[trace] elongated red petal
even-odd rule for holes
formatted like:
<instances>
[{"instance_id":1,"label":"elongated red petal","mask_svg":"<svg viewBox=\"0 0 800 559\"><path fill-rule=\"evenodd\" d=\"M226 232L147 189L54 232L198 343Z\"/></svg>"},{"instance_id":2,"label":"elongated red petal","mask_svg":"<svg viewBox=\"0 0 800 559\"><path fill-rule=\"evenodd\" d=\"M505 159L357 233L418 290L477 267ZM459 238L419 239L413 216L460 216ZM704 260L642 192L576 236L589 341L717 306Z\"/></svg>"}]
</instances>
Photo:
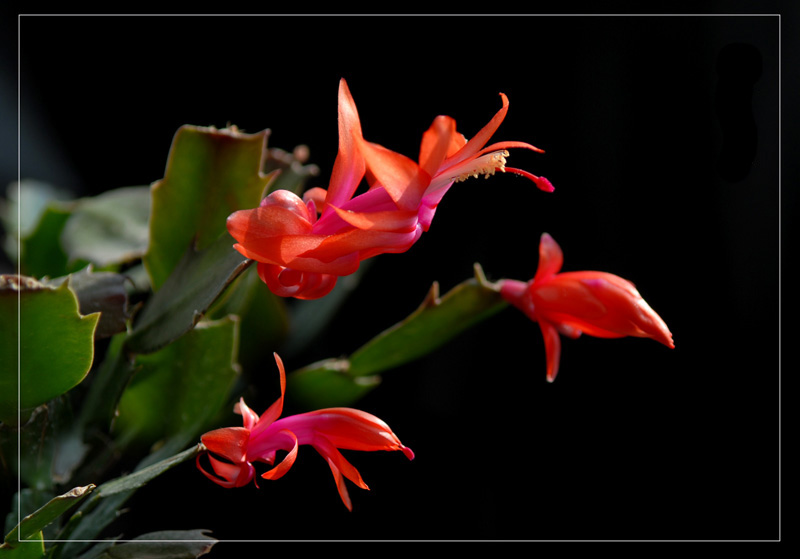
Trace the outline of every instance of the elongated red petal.
<instances>
[{"instance_id":1,"label":"elongated red petal","mask_svg":"<svg viewBox=\"0 0 800 559\"><path fill-rule=\"evenodd\" d=\"M228 488L240 487L246 485L253 478L254 472L254 468L248 463L236 465L225 463L208 456L209 461L215 474L210 473L203 468L200 461L202 454L196 458L196 467L209 479L215 483L223 487Z\"/></svg>"},{"instance_id":2,"label":"elongated red petal","mask_svg":"<svg viewBox=\"0 0 800 559\"><path fill-rule=\"evenodd\" d=\"M547 367L547 379L550 383L554 381L558 373L560 363L561 343L559 333L555 327L550 323L540 319L538 322L543 335L545 348Z\"/></svg>"},{"instance_id":3,"label":"elongated red petal","mask_svg":"<svg viewBox=\"0 0 800 559\"><path fill-rule=\"evenodd\" d=\"M233 462L241 462L245 460L248 441L250 434L249 430L242 427L228 427L217 429L202 435L201 442L208 450Z\"/></svg>"},{"instance_id":4,"label":"elongated red petal","mask_svg":"<svg viewBox=\"0 0 800 559\"><path fill-rule=\"evenodd\" d=\"M323 436L338 448L366 451L386 450L387 451L400 450L411 460L414 456L413 452L403 445L387 424L378 417L363 411L350 408L329 408L310 412L296 416L308 422L314 433Z\"/></svg>"},{"instance_id":5,"label":"elongated red petal","mask_svg":"<svg viewBox=\"0 0 800 559\"><path fill-rule=\"evenodd\" d=\"M503 103L502 107L486 125L457 152L446 160L445 165L450 166L458 163L474 156L484 147L495 132L504 119L508 110L509 103L505 94L500 93Z\"/></svg>"},{"instance_id":6,"label":"elongated red petal","mask_svg":"<svg viewBox=\"0 0 800 559\"><path fill-rule=\"evenodd\" d=\"M363 480L357 469L349 463L333 444L322 436L317 436L314 441L313 446L326 460L334 477L338 492L345 506L352 512L352 504L350 496L344 480L345 477L355 483L362 489L369 490L369 488Z\"/></svg>"},{"instance_id":7,"label":"elongated red petal","mask_svg":"<svg viewBox=\"0 0 800 559\"><path fill-rule=\"evenodd\" d=\"M632 283L618 276L604 272L583 271L562 273L533 287L532 297L540 315L554 322L563 322L588 334L600 337L619 337L623 336L650 337L669 347L674 347L672 336L663 320L641 296Z\"/></svg>"},{"instance_id":8,"label":"elongated red petal","mask_svg":"<svg viewBox=\"0 0 800 559\"><path fill-rule=\"evenodd\" d=\"M358 248L350 248L340 236L304 235L305 236L292 235L267 239L258 243L254 243L246 247L238 243L233 247L246 257L257 261L296 269L301 271L342 276L354 273L359 268Z\"/></svg>"},{"instance_id":9,"label":"elongated red petal","mask_svg":"<svg viewBox=\"0 0 800 559\"><path fill-rule=\"evenodd\" d=\"M232 464L220 461L212 456L208 456L209 461L216 475L227 481L226 485L218 482L225 487L241 487L248 484L252 479L255 471L252 465L246 462L237 464ZM212 478L203 470L207 477Z\"/></svg>"},{"instance_id":10,"label":"elongated red petal","mask_svg":"<svg viewBox=\"0 0 800 559\"><path fill-rule=\"evenodd\" d=\"M423 135L420 148L419 164L429 175L433 176L446 158L454 154L466 144L466 140L463 135L457 132L455 120L448 116L441 115L436 117L429 128Z\"/></svg>"},{"instance_id":11,"label":"elongated red petal","mask_svg":"<svg viewBox=\"0 0 800 559\"><path fill-rule=\"evenodd\" d=\"M531 298L534 305L540 315L544 313L548 316L555 314L568 316L587 321L599 321L608 315L609 309L591 288L577 278L573 279L568 277L564 274L559 274L534 283L531 292Z\"/></svg>"},{"instance_id":12,"label":"elongated red petal","mask_svg":"<svg viewBox=\"0 0 800 559\"><path fill-rule=\"evenodd\" d=\"M282 297L293 297L303 290L304 286L302 281L288 282L283 282L280 278L282 273L287 270L284 266L268 263L259 262L257 265L257 272L259 276L273 294Z\"/></svg>"},{"instance_id":13,"label":"elongated red petal","mask_svg":"<svg viewBox=\"0 0 800 559\"><path fill-rule=\"evenodd\" d=\"M282 360L277 353L273 353L279 372L280 384L281 391L280 396L261 416L259 421L254 427L251 432L251 437L255 437L280 417L283 410L284 400L286 385L286 378L284 365Z\"/></svg>"},{"instance_id":14,"label":"elongated red petal","mask_svg":"<svg viewBox=\"0 0 800 559\"><path fill-rule=\"evenodd\" d=\"M364 176L365 170L365 164L363 156L358 148L363 139L360 122L355 103L345 80L341 78L339 88L339 150L335 161L325 202L340 206L351 198Z\"/></svg>"},{"instance_id":15,"label":"elongated red petal","mask_svg":"<svg viewBox=\"0 0 800 559\"><path fill-rule=\"evenodd\" d=\"M247 406L243 398L240 398L239 402L236 403L234 407L234 412L243 416L244 429L250 430L259 420L259 416L251 409Z\"/></svg>"},{"instance_id":16,"label":"elongated red petal","mask_svg":"<svg viewBox=\"0 0 800 559\"><path fill-rule=\"evenodd\" d=\"M415 210L394 210L367 212L359 212L347 210L343 210L334 206L329 206L336 212L338 216L349 224L361 230L392 231L405 233L411 231L416 227L418 220L418 212Z\"/></svg>"},{"instance_id":17,"label":"elongated red petal","mask_svg":"<svg viewBox=\"0 0 800 559\"><path fill-rule=\"evenodd\" d=\"M333 443L323 436L319 435L313 439L312 445L331 465L336 467L345 477L363 489L369 490L369 488L362 478L357 469L349 462L345 458L339 451Z\"/></svg>"},{"instance_id":18,"label":"elongated red petal","mask_svg":"<svg viewBox=\"0 0 800 559\"><path fill-rule=\"evenodd\" d=\"M276 466L261 475L262 478L270 480L274 480L278 479L287 473L294 463L298 453L299 444L296 436L291 431L283 430L278 433L289 437L294 440L294 445L281 462Z\"/></svg>"},{"instance_id":19,"label":"elongated red petal","mask_svg":"<svg viewBox=\"0 0 800 559\"><path fill-rule=\"evenodd\" d=\"M335 286L338 277L330 274L317 274L313 282L308 282L303 290L296 294L295 297L302 300L311 300L321 298L330 293Z\"/></svg>"},{"instance_id":20,"label":"elongated red petal","mask_svg":"<svg viewBox=\"0 0 800 559\"><path fill-rule=\"evenodd\" d=\"M540 238L539 251L539 259L537 271L533 279L534 283L538 282L559 272L563 264L563 253L560 247L552 237L547 233L543 233Z\"/></svg>"},{"instance_id":21,"label":"elongated red petal","mask_svg":"<svg viewBox=\"0 0 800 559\"><path fill-rule=\"evenodd\" d=\"M545 153L544 150L526 142L509 140L510 141L501 141L482 148L473 156L477 158L487 153L504 150L519 148L531 150L540 153Z\"/></svg>"},{"instance_id":22,"label":"elongated red petal","mask_svg":"<svg viewBox=\"0 0 800 559\"><path fill-rule=\"evenodd\" d=\"M418 208L423 194L430 183L431 176L415 162L407 157L374 143L362 141L359 148L363 155L366 162L367 169L390 196L401 210L414 210Z\"/></svg>"},{"instance_id":23,"label":"elongated red petal","mask_svg":"<svg viewBox=\"0 0 800 559\"><path fill-rule=\"evenodd\" d=\"M275 295L283 297L294 297L300 299L314 299L322 297L331 291L336 283L338 276L327 274L300 271L287 268L283 266L258 262L257 273L262 280Z\"/></svg>"},{"instance_id":24,"label":"elongated red petal","mask_svg":"<svg viewBox=\"0 0 800 559\"><path fill-rule=\"evenodd\" d=\"M317 212L323 212L325 208L326 203L327 191L320 187L314 187L305 191L302 198L305 203L313 202Z\"/></svg>"},{"instance_id":25,"label":"elongated red petal","mask_svg":"<svg viewBox=\"0 0 800 559\"><path fill-rule=\"evenodd\" d=\"M281 235L300 235L310 233L312 229L312 225L309 221L290 209L273 205L269 205L247 210L240 210L233 213L227 218L227 228L232 237L244 245ZM305 204L301 202L305 214Z\"/></svg>"},{"instance_id":26,"label":"elongated red petal","mask_svg":"<svg viewBox=\"0 0 800 559\"><path fill-rule=\"evenodd\" d=\"M331 470L341 499L348 510L352 512L352 503L343 475L332 460L325 458Z\"/></svg>"},{"instance_id":27,"label":"elongated red petal","mask_svg":"<svg viewBox=\"0 0 800 559\"><path fill-rule=\"evenodd\" d=\"M344 233L328 237L317 247L302 254L302 256L309 259L316 259L325 262L343 253L359 252L358 258L363 260L374 254L379 254L389 252L402 252L408 249L418 238L418 231L405 232L353 229ZM320 270L330 274L327 268L320 266ZM353 273L354 269L347 273ZM343 273L338 275L348 275Z\"/></svg>"}]
</instances>

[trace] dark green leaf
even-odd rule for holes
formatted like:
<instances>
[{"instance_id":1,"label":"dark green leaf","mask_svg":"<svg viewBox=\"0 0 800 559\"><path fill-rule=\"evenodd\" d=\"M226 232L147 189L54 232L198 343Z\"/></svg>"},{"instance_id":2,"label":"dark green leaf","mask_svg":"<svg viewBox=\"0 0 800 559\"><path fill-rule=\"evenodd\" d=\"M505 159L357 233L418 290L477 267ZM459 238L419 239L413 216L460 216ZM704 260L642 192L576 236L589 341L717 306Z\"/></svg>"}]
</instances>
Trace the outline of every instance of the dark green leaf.
<instances>
[{"instance_id":1,"label":"dark green leaf","mask_svg":"<svg viewBox=\"0 0 800 559\"><path fill-rule=\"evenodd\" d=\"M38 533L64 513L81 501L93 491L96 486L91 485L74 488L66 493L54 498L38 510L23 518L19 524L5 537L5 545L12 547L19 545L20 541L30 539Z\"/></svg>"},{"instance_id":2,"label":"dark green leaf","mask_svg":"<svg viewBox=\"0 0 800 559\"><path fill-rule=\"evenodd\" d=\"M124 476L109 481L104 483L98 487L94 499L98 499L133 490L143 487L147 483L170 469L186 461L193 459L204 449L199 444L178 454Z\"/></svg>"},{"instance_id":3,"label":"dark green leaf","mask_svg":"<svg viewBox=\"0 0 800 559\"><path fill-rule=\"evenodd\" d=\"M203 430L228 401L229 394L239 370L237 361L238 349L239 319L234 314L217 321L203 321L181 338L156 353L136 356L136 364L139 370L121 398L115 428L119 438L136 441L148 448L158 441L172 441L171 445L183 448L199 437Z\"/></svg>"},{"instance_id":4,"label":"dark green leaf","mask_svg":"<svg viewBox=\"0 0 800 559\"><path fill-rule=\"evenodd\" d=\"M290 327L286 343L282 351L283 356L289 358L302 352L325 328L335 316L348 297L358 286L372 264L372 260L363 261L357 271L351 275L339 278L333 290L323 298L312 300L292 300L289 309L289 323Z\"/></svg>"},{"instance_id":5,"label":"dark green leaf","mask_svg":"<svg viewBox=\"0 0 800 559\"><path fill-rule=\"evenodd\" d=\"M275 347L284 342L287 336L289 318L284 299L273 294L258 276L255 266L251 266L237 278L209 311L208 316L214 318L233 314L241 317L241 332L247 333L240 340L239 361L244 370L260 371L263 363L265 347Z\"/></svg>"},{"instance_id":6,"label":"dark green leaf","mask_svg":"<svg viewBox=\"0 0 800 559\"><path fill-rule=\"evenodd\" d=\"M97 471L104 471L110 460L110 455L118 449L107 444L103 444L98 452L88 453L91 449L90 442L99 438L105 440L111 427L120 397L135 371L134 364L130 357L121 351L125 338L125 334L117 334L108 344L104 360L93 373L77 415L59 434L55 442L55 451L52 467L52 478L60 483L65 483L70 480L75 470L80 466L92 473L84 479L94 479Z\"/></svg>"},{"instance_id":7,"label":"dark green leaf","mask_svg":"<svg viewBox=\"0 0 800 559\"><path fill-rule=\"evenodd\" d=\"M122 350L126 337L123 333L113 337L107 348L105 358L95 372L84 399L76 422L77 434L81 435L84 430L90 431L97 430L104 433L108 431L115 416L118 402L136 369L132 357Z\"/></svg>"},{"instance_id":8,"label":"dark green leaf","mask_svg":"<svg viewBox=\"0 0 800 559\"><path fill-rule=\"evenodd\" d=\"M53 465L58 455L58 449L63 439L64 430L72 424L74 417L69 399L62 395L34 409L24 423L19 426L4 425L0 430L0 447L2 451L2 458L9 470L18 476L23 485L37 492L44 492L52 490L55 484L68 481L56 477ZM32 512L35 508L22 508L25 514Z\"/></svg>"},{"instance_id":9,"label":"dark green leaf","mask_svg":"<svg viewBox=\"0 0 800 559\"><path fill-rule=\"evenodd\" d=\"M378 375L355 377L348 373L349 363L348 359L327 359L294 371L287 376L287 398L302 404L306 409L318 409L328 407L347 405L358 400L374 388L382 381Z\"/></svg>"},{"instance_id":10,"label":"dark green leaf","mask_svg":"<svg viewBox=\"0 0 800 559\"><path fill-rule=\"evenodd\" d=\"M80 508L71 518L57 538L66 542L58 545L54 554L58 557L73 557L86 548L90 540L97 539L105 527L115 520L123 504L139 489L155 478L181 463L194 459L205 448L199 444L180 453L153 464L140 464L135 472L109 481L99 486L90 499L83 503Z\"/></svg>"},{"instance_id":11,"label":"dark green leaf","mask_svg":"<svg viewBox=\"0 0 800 559\"><path fill-rule=\"evenodd\" d=\"M379 383L378 373L400 366L433 352L469 328L495 314L507 305L495 287L486 282L480 267L476 265L476 277L463 282L440 298L438 294L438 284L434 283L428 296L419 308L405 319L378 335L356 351L347 359L334 359L323 361L293 372L287 378L287 396L312 408L350 404Z\"/></svg>"},{"instance_id":12,"label":"dark green leaf","mask_svg":"<svg viewBox=\"0 0 800 559\"><path fill-rule=\"evenodd\" d=\"M25 487L21 491L14 495L11 510L6 516L3 534L8 534L18 525L22 518L39 509L56 496L50 491L33 489L35 488Z\"/></svg>"},{"instance_id":13,"label":"dark green leaf","mask_svg":"<svg viewBox=\"0 0 800 559\"><path fill-rule=\"evenodd\" d=\"M434 284L428 296L421 306L404 320L375 337L350 356L349 374L355 377L370 375L396 367L421 357L444 345L467 329L493 315L507 305L497 291L473 278L458 285L442 297L438 297L438 284Z\"/></svg>"},{"instance_id":14,"label":"dark green leaf","mask_svg":"<svg viewBox=\"0 0 800 559\"><path fill-rule=\"evenodd\" d=\"M185 531L163 531L144 534L124 543L110 546L98 555L92 555L91 559L192 559L208 553L217 540L207 535L208 530L187 530Z\"/></svg>"},{"instance_id":15,"label":"dark green leaf","mask_svg":"<svg viewBox=\"0 0 800 559\"><path fill-rule=\"evenodd\" d=\"M155 293L135 320L134 328L126 344L127 348L134 353L150 353L158 350L175 340L193 328L228 285L252 263L232 248L231 238L226 233L204 250L189 249L160 290Z\"/></svg>"}]
</instances>

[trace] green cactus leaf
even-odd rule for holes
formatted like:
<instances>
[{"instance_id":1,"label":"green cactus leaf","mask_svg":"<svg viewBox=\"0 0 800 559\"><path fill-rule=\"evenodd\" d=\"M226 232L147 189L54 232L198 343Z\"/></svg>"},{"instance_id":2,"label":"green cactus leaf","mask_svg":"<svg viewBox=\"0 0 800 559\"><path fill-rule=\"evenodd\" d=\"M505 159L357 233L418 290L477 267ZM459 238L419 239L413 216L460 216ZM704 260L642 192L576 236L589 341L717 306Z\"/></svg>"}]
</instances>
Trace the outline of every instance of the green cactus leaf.
<instances>
[{"instance_id":1,"label":"green cactus leaf","mask_svg":"<svg viewBox=\"0 0 800 559\"><path fill-rule=\"evenodd\" d=\"M192 559L207 554L218 541L208 535L208 530L174 530L153 532L142 535L121 544L113 544L100 554L96 555L93 559L140 559L144 557L151 559Z\"/></svg>"},{"instance_id":2,"label":"green cactus leaf","mask_svg":"<svg viewBox=\"0 0 800 559\"><path fill-rule=\"evenodd\" d=\"M379 373L395 368L429 354L450 341L466 330L483 321L507 306L497 290L484 279L480 266L476 265L475 276L459 284L443 296L439 297L438 284L434 283L427 297L419 307L405 319L379 334L347 358L325 360L292 372L287 377L287 396L311 408L350 404L379 384L380 378Z\"/></svg>"},{"instance_id":3,"label":"green cactus leaf","mask_svg":"<svg viewBox=\"0 0 800 559\"><path fill-rule=\"evenodd\" d=\"M96 486L90 485L75 488L50 500L42 507L21 519L20 523L10 532L6 535L3 546L7 548L14 548L20 545L21 541L33 539L37 536L41 537L41 531L60 516L79 503L93 491Z\"/></svg>"},{"instance_id":4,"label":"green cactus leaf","mask_svg":"<svg viewBox=\"0 0 800 559\"><path fill-rule=\"evenodd\" d=\"M234 249L226 232L204 250L189 249L160 289L152 296L139 314L135 317L133 329L126 343L127 349L134 353L149 353L157 351L191 330L225 289L252 263Z\"/></svg>"},{"instance_id":5,"label":"green cactus leaf","mask_svg":"<svg viewBox=\"0 0 800 559\"><path fill-rule=\"evenodd\" d=\"M239 318L234 314L216 321L203 321L184 336L155 353L135 356L137 371L120 400L115 430L119 439L134 440L147 448L160 441L173 441L169 443L181 449L198 437L202 431L229 400L229 394L239 370L238 360Z\"/></svg>"},{"instance_id":6,"label":"green cactus leaf","mask_svg":"<svg viewBox=\"0 0 800 559\"><path fill-rule=\"evenodd\" d=\"M20 411L24 413L66 392L82 381L92 366L94 355L94 335L100 314L80 315L78 299L66 282L54 289L32 278L13 276L0 276L0 353L5 357L0 365L0 421L13 424L17 422L18 382Z\"/></svg>"},{"instance_id":7,"label":"green cactus leaf","mask_svg":"<svg viewBox=\"0 0 800 559\"><path fill-rule=\"evenodd\" d=\"M164 178L151 186L152 200L148 249L143 258L154 290L159 290L191 245L201 251L213 244L226 230L226 218L234 211L257 206L271 177L261 172L267 133L243 134L234 127L221 129L185 125L175 133Z\"/></svg>"},{"instance_id":8,"label":"green cactus leaf","mask_svg":"<svg viewBox=\"0 0 800 559\"><path fill-rule=\"evenodd\" d=\"M57 287L66 281L79 300L79 312L84 315L100 312L100 317L95 334L96 339L106 338L125 331L127 322L130 317L128 310L128 293L126 288L127 276L112 272L94 271L91 266L63 277L43 280L46 285Z\"/></svg>"}]
</instances>

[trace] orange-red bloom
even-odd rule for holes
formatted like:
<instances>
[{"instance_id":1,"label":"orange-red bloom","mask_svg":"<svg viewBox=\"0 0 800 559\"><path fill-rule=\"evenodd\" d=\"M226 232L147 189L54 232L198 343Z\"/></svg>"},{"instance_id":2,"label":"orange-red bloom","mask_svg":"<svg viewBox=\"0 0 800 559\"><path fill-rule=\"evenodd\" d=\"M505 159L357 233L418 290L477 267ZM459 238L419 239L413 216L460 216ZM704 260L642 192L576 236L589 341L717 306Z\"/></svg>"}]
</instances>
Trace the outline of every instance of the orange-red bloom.
<instances>
[{"instance_id":1,"label":"orange-red bloom","mask_svg":"<svg viewBox=\"0 0 800 559\"><path fill-rule=\"evenodd\" d=\"M208 451L208 459L214 473L207 472L202 466L198 455L197 466L204 475L216 483L227 488L244 486L255 478L254 462L274 463L278 450L288 451L281 462L260 476L265 479L275 480L283 476L293 465L300 445L311 445L325 458L333 474L341 498L348 509L352 510L352 504L343 479L347 478L363 489L369 489L356 469L344 457L338 449L369 451L384 450L388 451L401 450L408 459L414 459L414 453L402 444L386 423L371 414L351 408L331 408L279 418L282 413L285 389L285 371L281 358L274 354L280 373L281 395L260 417L248 407L241 398L233 410L243 416L243 427L231 427L218 429L202 435L201 441Z\"/></svg>"},{"instance_id":2,"label":"orange-red bloom","mask_svg":"<svg viewBox=\"0 0 800 559\"><path fill-rule=\"evenodd\" d=\"M604 272L584 271L559 273L563 262L563 252L551 236L545 233L541 238L539 249L539 264L534 278L527 283L515 280L503 280L499 282L501 294L505 299L525 313L530 319L539 323L544 337L547 362L547 379L552 383L558 372L561 347L559 333L576 339L583 333L597 337L608 338L630 336L651 338L674 349L672 335L664 322L643 299L632 283L618 276Z\"/></svg>"},{"instance_id":3,"label":"orange-red bloom","mask_svg":"<svg viewBox=\"0 0 800 559\"><path fill-rule=\"evenodd\" d=\"M405 252L428 230L439 202L452 184L470 177L508 171L530 178L541 190L552 191L553 187L547 179L505 165L509 148L523 148L541 152L538 148L524 142L508 141L484 147L505 117L508 107L507 97L501 93L503 106L485 127L468 142L456 129L455 119L439 115L423 135L418 162L364 139L356 106L345 81L341 79L339 90L339 148L328 189L312 188L300 198L291 192L278 190L266 197L258 208L238 211L228 217L228 231L239 242L233 246L245 256L258 262L258 274L275 294L310 300L324 296L333 288L338 277L351 274L357 270L361 261L379 254ZM369 190L354 197L361 181L366 178Z\"/></svg>"}]
</instances>

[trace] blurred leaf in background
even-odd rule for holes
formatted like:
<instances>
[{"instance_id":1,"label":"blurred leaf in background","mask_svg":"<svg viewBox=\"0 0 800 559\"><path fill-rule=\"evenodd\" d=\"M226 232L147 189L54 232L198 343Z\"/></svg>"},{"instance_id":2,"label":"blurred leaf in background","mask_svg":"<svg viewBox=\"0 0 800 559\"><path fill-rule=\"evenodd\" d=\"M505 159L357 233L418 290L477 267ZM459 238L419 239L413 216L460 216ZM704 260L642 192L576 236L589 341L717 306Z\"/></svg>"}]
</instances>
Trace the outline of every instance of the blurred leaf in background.
<instances>
[{"instance_id":1,"label":"blurred leaf in background","mask_svg":"<svg viewBox=\"0 0 800 559\"><path fill-rule=\"evenodd\" d=\"M6 189L6 197L0 200L0 222L5 232L3 248L12 262L19 261L23 274L37 277L41 277L50 272L39 273L51 266L54 270L53 275L64 275L66 271L66 256L57 239L70 212L69 207L73 194L69 191L44 182L30 179L23 179L9 184Z\"/></svg>"},{"instance_id":2,"label":"blurred leaf in background","mask_svg":"<svg viewBox=\"0 0 800 559\"><path fill-rule=\"evenodd\" d=\"M100 268L131 262L143 256L148 244L148 225L150 213L150 189L147 185L113 189L93 197L83 198L76 201L72 212L64 225L61 235L61 244L70 262L81 261L91 262Z\"/></svg>"}]
</instances>

